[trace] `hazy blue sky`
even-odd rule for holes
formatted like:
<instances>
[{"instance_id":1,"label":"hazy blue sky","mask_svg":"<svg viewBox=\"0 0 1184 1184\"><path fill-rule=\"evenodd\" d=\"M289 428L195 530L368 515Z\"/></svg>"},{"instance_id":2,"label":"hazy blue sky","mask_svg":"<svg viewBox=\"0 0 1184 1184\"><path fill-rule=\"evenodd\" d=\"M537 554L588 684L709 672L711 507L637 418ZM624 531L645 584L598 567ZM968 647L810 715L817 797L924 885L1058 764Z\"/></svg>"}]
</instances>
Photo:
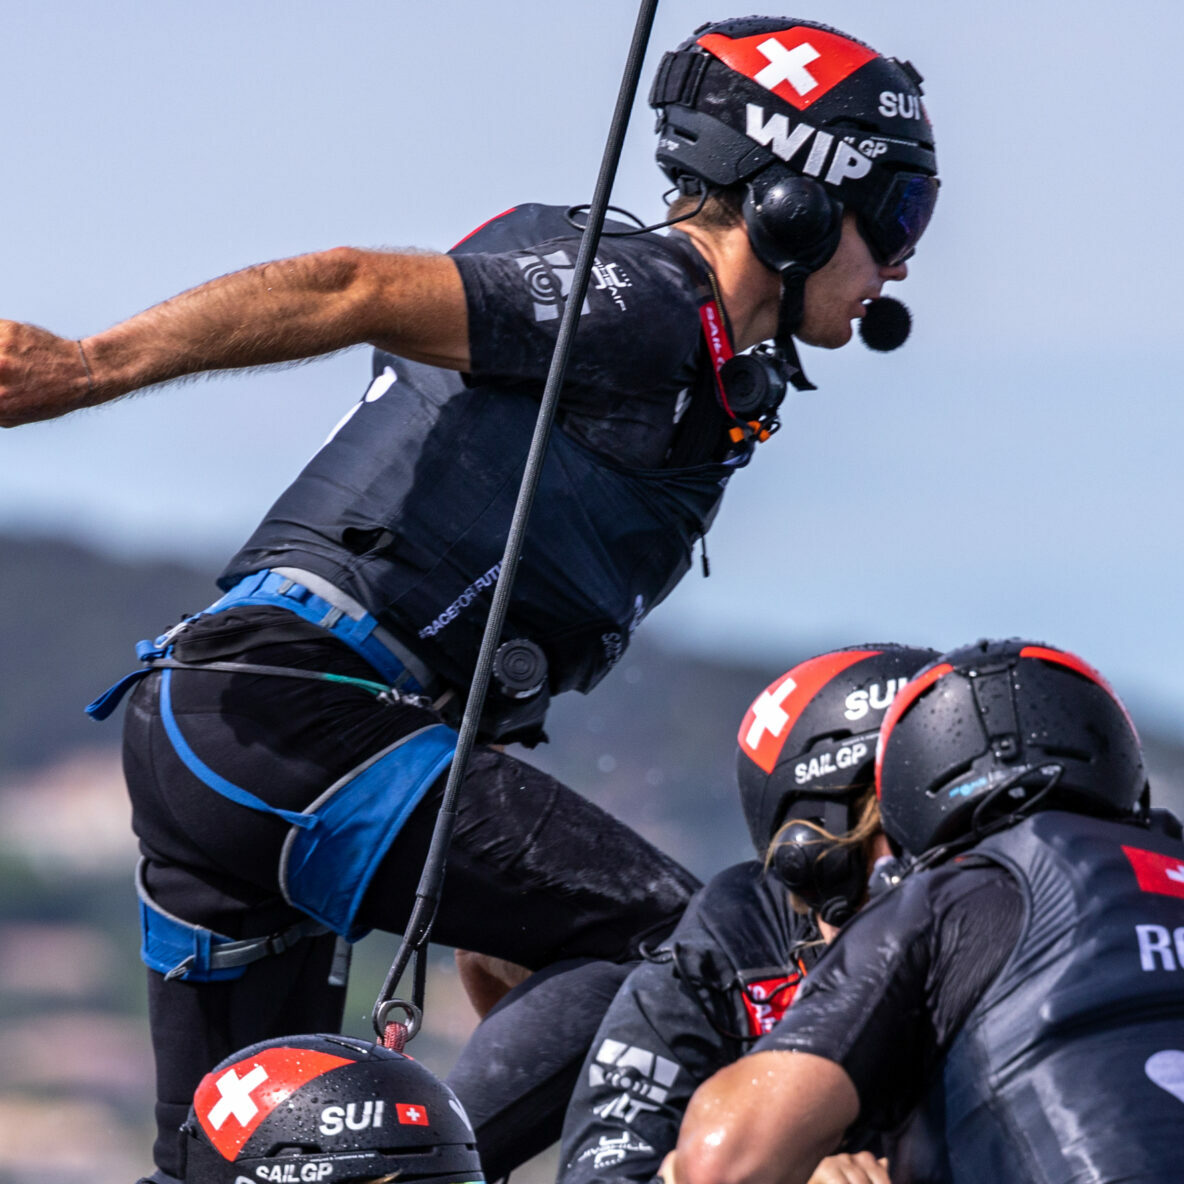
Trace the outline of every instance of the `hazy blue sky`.
<instances>
[{"instance_id":1,"label":"hazy blue sky","mask_svg":"<svg viewBox=\"0 0 1184 1184\"><path fill-rule=\"evenodd\" d=\"M1180 627L1181 410L1179 60L1184 8L1178 1L978 3L818 2L797 14L828 21L921 68L945 181L935 220L902 290L917 319L909 346L885 359L853 345L833 356L806 350L805 365L822 390L788 401L785 429L735 482L709 545L712 579L689 578L650 626L702 644L777 655L778 646L894 638L952 645L984 633L1040 635L1092 658L1142 710L1173 720L1184 707L1184 632ZM0 314L86 335L189 285L255 261L340 244L445 248L483 219L525 199L575 203L590 195L636 7L630 0L403 2L63 3L11 6L5 18L3 223L6 235ZM194 383L58 422L0 434L0 525L59 529L124 549L208 556L214 571L365 385L369 359L362 349L298 370ZM652 118L642 102L630 133L615 199L648 218L658 215L662 181L652 162ZM661 5L649 63L703 20L738 14L716 4L671 0Z\"/></svg>"}]
</instances>

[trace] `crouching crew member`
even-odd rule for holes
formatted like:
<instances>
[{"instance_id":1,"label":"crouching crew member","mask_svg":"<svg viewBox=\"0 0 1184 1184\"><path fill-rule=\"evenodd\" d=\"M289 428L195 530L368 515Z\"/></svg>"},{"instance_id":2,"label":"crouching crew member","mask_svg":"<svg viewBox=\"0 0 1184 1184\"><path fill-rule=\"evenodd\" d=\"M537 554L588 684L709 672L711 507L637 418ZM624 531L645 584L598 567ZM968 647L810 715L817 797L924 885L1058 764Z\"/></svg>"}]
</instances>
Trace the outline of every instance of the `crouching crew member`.
<instances>
[{"instance_id":1,"label":"crouching crew member","mask_svg":"<svg viewBox=\"0 0 1184 1184\"><path fill-rule=\"evenodd\" d=\"M580 966L530 980L482 1023L449 1078L473 1117L489 1174L497 1178L554 1140L565 1096L572 1094L562 1135L561 1184L650 1180L675 1141L683 1112L693 1090L716 1070L738 1058L785 1013L801 978L823 949L823 931L832 936L865 900L872 859L887 850L879 833L872 782L876 737L885 709L913 673L936 655L934 651L891 645L864 645L815 656L784 673L756 698L739 727L737 765L741 802L759 860L726 869L697 894L671 937L652 946L604 1011L603 982L619 967ZM605 1015L590 1045L578 1043L571 1019L597 1008Z\"/></svg>"},{"instance_id":2,"label":"crouching crew member","mask_svg":"<svg viewBox=\"0 0 1184 1184\"><path fill-rule=\"evenodd\" d=\"M1096 671L1074 655L1033 641L984 642L947 654L918 674L890 708L881 730L876 774L883 826L890 839L916 860L915 870L849 925L799 993L793 1008L745 1061L725 1069L704 1085L690 1104L668 1176L683 1184L801 1184L849 1127L898 1132L890 1161L893 1184L1148 1184L1178 1178L1184 1113L1184 994L1178 980L1184 960L1184 842L1176 819L1150 807L1139 741L1124 707Z\"/></svg>"}]
</instances>

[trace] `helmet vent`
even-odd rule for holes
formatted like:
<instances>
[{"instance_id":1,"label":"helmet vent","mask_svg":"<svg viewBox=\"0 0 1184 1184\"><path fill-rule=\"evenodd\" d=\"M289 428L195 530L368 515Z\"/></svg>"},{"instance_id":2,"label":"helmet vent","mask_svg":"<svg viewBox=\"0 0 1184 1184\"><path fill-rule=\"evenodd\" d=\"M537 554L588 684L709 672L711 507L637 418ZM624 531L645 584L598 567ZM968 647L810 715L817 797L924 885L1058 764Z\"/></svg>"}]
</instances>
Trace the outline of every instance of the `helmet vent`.
<instances>
[{"instance_id":1,"label":"helmet vent","mask_svg":"<svg viewBox=\"0 0 1184 1184\"><path fill-rule=\"evenodd\" d=\"M941 777L930 784L925 791L926 795L931 798L943 791L950 783L957 780L972 770L974 760L967 760L944 773Z\"/></svg>"}]
</instances>

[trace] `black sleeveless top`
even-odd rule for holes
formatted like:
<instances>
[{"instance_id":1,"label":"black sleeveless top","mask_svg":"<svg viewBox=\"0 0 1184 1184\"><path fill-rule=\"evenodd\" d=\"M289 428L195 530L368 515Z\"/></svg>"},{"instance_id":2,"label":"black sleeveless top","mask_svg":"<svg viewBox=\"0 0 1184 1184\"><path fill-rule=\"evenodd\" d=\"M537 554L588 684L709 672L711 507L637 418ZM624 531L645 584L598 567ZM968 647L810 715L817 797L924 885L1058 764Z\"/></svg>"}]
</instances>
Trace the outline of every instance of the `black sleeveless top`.
<instances>
[{"instance_id":1,"label":"black sleeveless top","mask_svg":"<svg viewBox=\"0 0 1184 1184\"><path fill-rule=\"evenodd\" d=\"M1149 827L1048 810L976 845L966 857L910 878L854 920L813 973L783 1023L756 1047L811 1051L843 1065L860 1093L861 1121L887 1131L901 1123L890 1158L891 1178L915 1184L1107 1184L1175 1179L1184 1119L1184 844L1170 815Z\"/></svg>"},{"instance_id":2,"label":"black sleeveless top","mask_svg":"<svg viewBox=\"0 0 1184 1184\"><path fill-rule=\"evenodd\" d=\"M322 576L359 601L445 681L464 687L474 666L559 321L559 297L567 291L579 240L557 207L525 206L492 221L454 249L469 306L472 373L464 376L377 352L372 384L362 400L279 500L218 580L225 589L251 571L292 566ZM702 261L681 235L603 239L579 328L509 610L505 636L530 638L542 647L549 662L549 693L590 689L621 656L637 623L670 592L690 566L693 545L711 525L729 476L748 456L727 457L726 422L717 408L697 311L707 277Z\"/></svg>"}]
</instances>

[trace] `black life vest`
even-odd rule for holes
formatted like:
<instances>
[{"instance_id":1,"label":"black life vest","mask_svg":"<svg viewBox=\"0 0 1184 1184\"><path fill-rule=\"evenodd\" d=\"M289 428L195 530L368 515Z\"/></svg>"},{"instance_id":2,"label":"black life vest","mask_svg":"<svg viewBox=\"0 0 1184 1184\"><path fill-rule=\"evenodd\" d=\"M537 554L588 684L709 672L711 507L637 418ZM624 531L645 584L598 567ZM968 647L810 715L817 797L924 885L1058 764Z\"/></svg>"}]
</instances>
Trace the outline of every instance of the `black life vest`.
<instances>
[{"instance_id":1,"label":"black life vest","mask_svg":"<svg viewBox=\"0 0 1184 1184\"><path fill-rule=\"evenodd\" d=\"M892 1180L917 1184L942 1181L958 1184L1163 1184L1182 1175L1181 1135L1184 1131L1184 842L1164 831L1059 812L1045 812L980 843L972 851L1008 869L1020 883L1026 906L1021 936L999 975L973 1010L944 1059L942 1072L892 1159Z\"/></svg>"},{"instance_id":2,"label":"black life vest","mask_svg":"<svg viewBox=\"0 0 1184 1184\"><path fill-rule=\"evenodd\" d=\"M370 392L273 507L218 580L225 589L250 572L277 566L314 572L357 600L443 680L466 687L474 666L538 409L539 385L467 387L459 374L377 353ZM534 640L547 655L550 693L592 688L621 656L637 623L668 594L689 568L693 545L711 525L733 466L712 462L675 469L628 469L577 442L559 426L552 435L504 634ZM507 249L503 222L466 240L463 250L484 249L483 236L493 236L495 250ZM523 246L548 230L527 218ZM711 372L702 349L705 398L712 400ZM521 731L521 718L491 730L495 735ZM531 723L542 722L536 703Z\"/></svg>"},{"instance_id":3,"label":"black life vest","mask_svg":"<svg viewBox=\"0 0 1184 1184\"><path fill-rule=\"evenodd\" d=\"M750 861L723 870L692 898L675 931L653 953L657 961L674 961L676 976L695 999L721 1040L707 1053L710 1067L699 1079L746 1051L746 1046L771 1030L782 1019L807 971L815 965L825 948L816 926L807 916L794 912L788 890L758 862ZM678 1002L647 996L643 1010L657 1028L683 1014ZM662 1036L671 1047L684 1034L665 1029ZM692 1068L693 1057L688 1048L686 1053L686 1068ZM631 990L628 979L622 990Z\"/></svg>"}]
</instances>

